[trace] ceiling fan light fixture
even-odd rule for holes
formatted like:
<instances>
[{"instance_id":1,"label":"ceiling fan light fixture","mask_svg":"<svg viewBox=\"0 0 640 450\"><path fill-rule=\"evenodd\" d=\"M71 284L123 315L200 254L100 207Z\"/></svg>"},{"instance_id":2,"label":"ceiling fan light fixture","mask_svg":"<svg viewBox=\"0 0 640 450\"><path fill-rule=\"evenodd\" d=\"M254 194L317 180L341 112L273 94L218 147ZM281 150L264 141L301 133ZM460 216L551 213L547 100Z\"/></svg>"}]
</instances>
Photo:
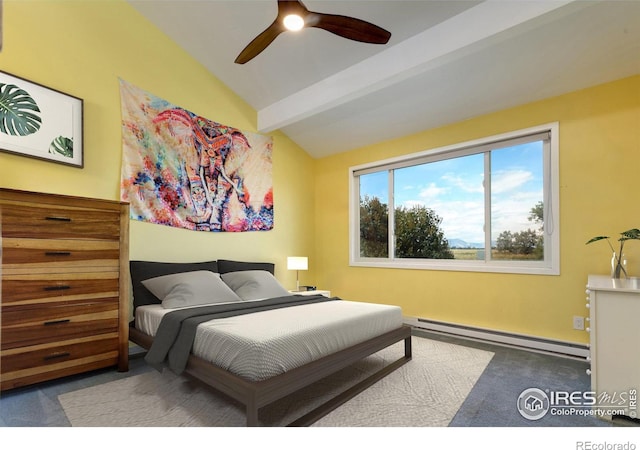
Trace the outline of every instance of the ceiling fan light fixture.
<instances>
[{"instance_id":1,"label":"ceiling fan light fixture","mask_svg":"<svg viewBox=\"0 0 640 450\"><path fill-rule=\"evenodd\" d=\"M290 14L283 18L283 23L286 29L292 31L297 31L301 30L304 26L304 19L300 16L296 14Z\"/></svg>"},{"instance_id":2,"label":"ceiling fan light fixture","mask_svg":"<svg viewBox=\"0 0 640 450\"><path fill-rule=\"evenodd\" d=\"M277 36L286 31L298 31L305 27L323 29L336 35L355 41L376 44L386 44L391 36L390 32L378 26L357 18L309 11L300 0L277 0L278 12L274 21L245 47L235 60L236 64L243 64L254 58L269 46Z\"/></svg>"}]
</instances>

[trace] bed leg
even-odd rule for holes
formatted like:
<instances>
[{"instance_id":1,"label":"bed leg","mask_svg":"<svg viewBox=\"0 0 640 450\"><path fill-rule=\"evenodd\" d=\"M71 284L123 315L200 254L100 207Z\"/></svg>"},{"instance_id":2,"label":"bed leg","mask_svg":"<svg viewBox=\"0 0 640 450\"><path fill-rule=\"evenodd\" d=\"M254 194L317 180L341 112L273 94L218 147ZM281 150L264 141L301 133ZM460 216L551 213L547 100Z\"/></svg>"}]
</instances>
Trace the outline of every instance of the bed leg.
<instances>
[{"instance_id":1,"label":"bed leg","mask_svg":"<svg viewBox=\"0 0 640 450\"><path fill-rule=\"evenodd\" d=\"M405 357L409 359L412 357L412 345L411 336L410 336L404 339L405 346Z\"/></svg>"},{"instance_id":2,"label":"bed leg","mask_svg":"<svg viewBox=\"0 0 640 450\"><path fill-rule=\"evenodd\" d=\"M258 408L251 404L246 405L246 426L249 427L257 427L258 425Z\"/></svg>"}]
</instances>

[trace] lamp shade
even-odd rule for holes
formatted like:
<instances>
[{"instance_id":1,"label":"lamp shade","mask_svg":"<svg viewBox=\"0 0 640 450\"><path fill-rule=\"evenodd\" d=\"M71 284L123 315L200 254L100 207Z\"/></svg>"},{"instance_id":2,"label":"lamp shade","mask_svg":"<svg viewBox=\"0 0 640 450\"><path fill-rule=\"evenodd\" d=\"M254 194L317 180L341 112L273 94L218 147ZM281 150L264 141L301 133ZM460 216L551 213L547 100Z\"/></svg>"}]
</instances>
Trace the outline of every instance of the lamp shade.
<instances>
[{"instance_id":1,"label":"lamp shade","mask_svg":"<svg viewBox=\"0 0 640 450\"><path fill-rule=\"evenodd\" d=\"M287 269L290 270L308 270L308 258L306 257L287 257Z\"/></svg>"}]
</instances>

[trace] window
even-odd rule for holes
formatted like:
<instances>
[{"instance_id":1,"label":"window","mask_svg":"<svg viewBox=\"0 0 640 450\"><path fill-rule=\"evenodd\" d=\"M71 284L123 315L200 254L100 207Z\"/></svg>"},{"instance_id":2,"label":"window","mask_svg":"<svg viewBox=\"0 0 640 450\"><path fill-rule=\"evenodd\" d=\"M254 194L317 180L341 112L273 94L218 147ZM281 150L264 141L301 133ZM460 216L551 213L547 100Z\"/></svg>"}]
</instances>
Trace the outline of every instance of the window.
<instances>
[{"instance_id":1,"label":"window","mask_svg":"<svg viewBox=\"0 0 640 450\"><path fill-rule=\"evenodd\" d=\"M558 124L543 126L350 168L350 265L362 266L546 274L559 274L558 189Z\"/></svg>"}]
</instances>

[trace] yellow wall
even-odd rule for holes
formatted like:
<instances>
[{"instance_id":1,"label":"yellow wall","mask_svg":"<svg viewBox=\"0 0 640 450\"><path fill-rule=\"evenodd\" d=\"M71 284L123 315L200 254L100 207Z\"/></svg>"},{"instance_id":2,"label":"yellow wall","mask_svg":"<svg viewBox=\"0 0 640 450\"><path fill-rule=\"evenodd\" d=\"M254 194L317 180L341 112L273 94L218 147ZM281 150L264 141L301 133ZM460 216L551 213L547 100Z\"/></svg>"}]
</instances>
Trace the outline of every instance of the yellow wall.
<instances>
[{"instance_id":1,"label":"yellow wall","mask_svg":"<svg viewBox=\"0 0 640 450\"><path fill-rule=\"evenodd\" d=\"M605 242L585 246L585 241L594 236L604 234L614 235L629 228L640 227L640 209L637 198L640 187L638 176L640 149L640 75L630 78L512 109L318 160L316 166L316 256L323 269L317 284L344 298L402 305L405 316L426 318L575 342L588 342L588 334L572 330L572 315L588 316L585 306L585 282L589 273L608 273L611 253ZM561 276L546 276L348 267L348 167L520 129L555 121L560 124L560 212ZM632 275L640 276L640 242L629 241L626 250Z\"/></svg>"},{"instance_id":2,"label":"yellow wall","mask_svg":"<svg viewBox=\"0 0 640 450\"><path fill-rule=\"evenodd\" d=\"M640 76L612 83L314 161L281 133L274 133L274 173L275 229L265 233L201 233L136 222L131 223L131 258L178 261L230 258L276 261L277 275L288 287L295 283L295 274L285 271L285 257L297 254L310 256L310 272L301 273L301 282L315 284L347 299L400 304L407 316L429 318L584 343L588 335L571 329L573 315L586 316L584 288L587 273L607 273L610 255L605 243L585 247L584 242L596 234L611 234L640 225L640 210L634 203L638 189L636 156L640 150ZM348 166L470 140L554 121L560 121L561 276L542 276L412 270L355 268L348 266ZM0 152L0 186L4 187L118 200L121 156L119 77L204 117L254 132L257 113L122 0L99 1L73 0L4 0L4 40L0 58L0 69L84 99L85 169L78 169ZM632 274L640 275L640 242L630 242L626 248Z\"/></svg>"},{"instance_id":3,"label":"yellow wall","mask_svg":"<svg viewBox=\"0 0 640 450\"><path fill-rule=\"evenodd\" d=\"M0 58L0 70L84 99L84 145L85 167L80 169L0 152L0 187L119 200L121 156L121 117L118 77L171 102L210 119L249 131L256 130L256 112L123 1L49 0L4 0L4 40ZM183 230L132 221L130 258L173 261L193 261L228 258L274 261L277 265L277 276L289 287L295 287L295 274L286 270L286 255L310 255L313 248L313 221L307 211L313 204L313 188L308 181L313 175L313 160L296 145L280 133L274 133L273 160L275 223L273 231L246 233L206 233ZM311 258L310 272L301 276L301 282L313 276L314 263Z\"/></svg>"}]
</instances>

